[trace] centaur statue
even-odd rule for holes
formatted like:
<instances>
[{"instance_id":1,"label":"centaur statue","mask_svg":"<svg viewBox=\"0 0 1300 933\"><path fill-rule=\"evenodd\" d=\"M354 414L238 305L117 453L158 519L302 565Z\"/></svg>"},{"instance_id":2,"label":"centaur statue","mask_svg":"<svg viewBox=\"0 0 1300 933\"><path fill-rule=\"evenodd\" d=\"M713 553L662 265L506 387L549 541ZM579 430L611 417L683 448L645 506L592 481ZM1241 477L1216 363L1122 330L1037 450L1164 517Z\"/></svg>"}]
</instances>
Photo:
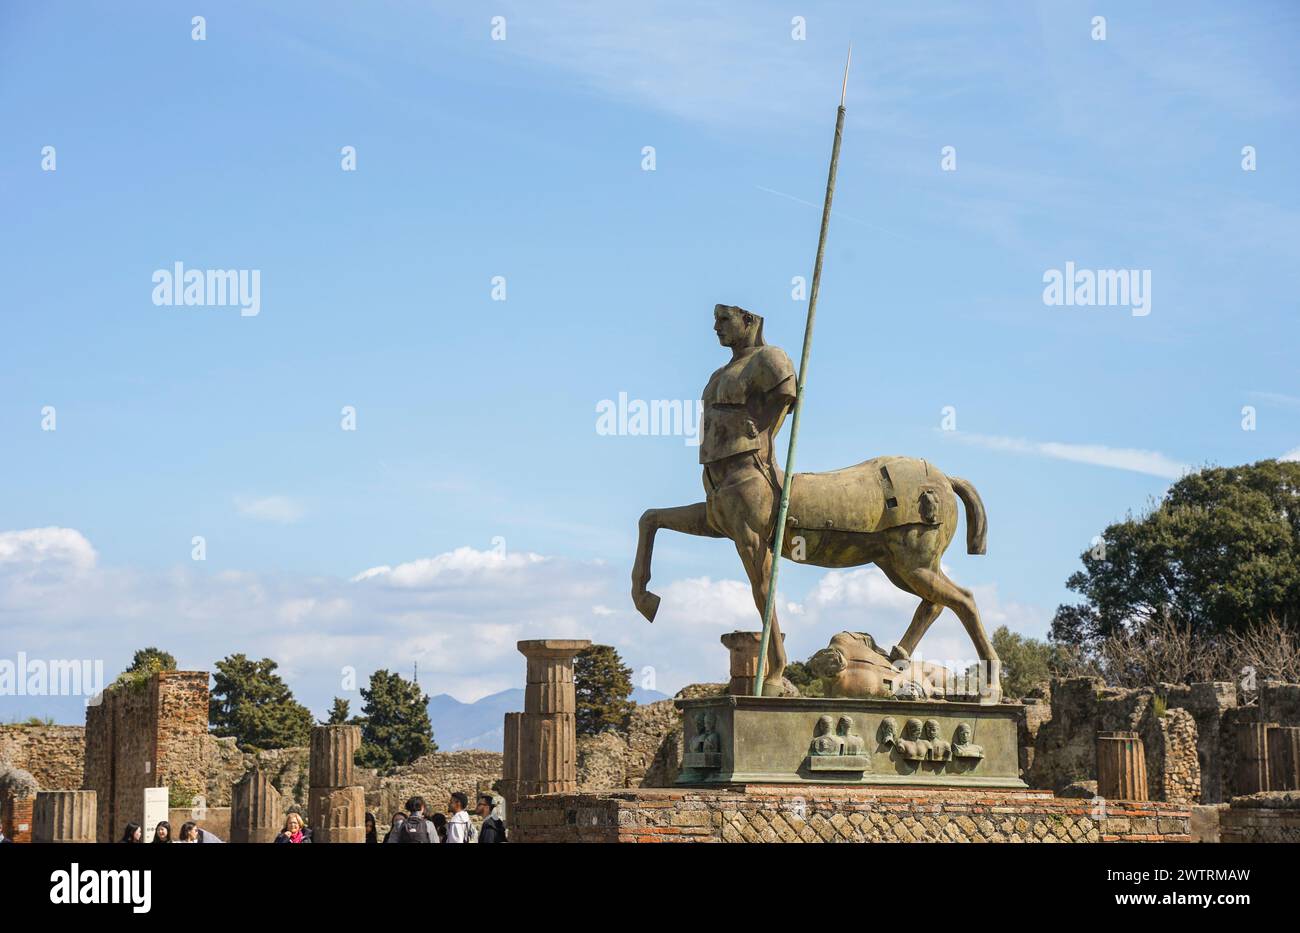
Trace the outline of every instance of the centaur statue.
<instances>
[{"instance_id":1,"label":"centaur statue","mask_svg":"<svg viewBox=\"0 0 1300 933\"><path fill-rule=\"evenodd\" d=\"M945 475L923 459L880 457L835 472L794 474L781 553L786 557L819 567L844 568L875 563L895 585L921 599L904 636L889 654L890 661L906 661L945 606L956 613L972 640L989 686L984 700L997 702L1000 663L981 623L973 594L944 575L939 561L957 531L957 499L965 506L967 553L984 554L986 549L986 516L980 497L969 481ZM741 558L760 616L767 602L775 531L784 477L772 451L774 441L796 397L796 374L787 353L763 341L763 318L736 306L716 305L713 325L720 344L731 349L731 360L712 374L704 390L699 460L703 467L704 503L647 510L640 519L638 546L632 574L632 598L640 613L653 622L660 599L648 590L655 533L662 528L693 535L732 539ZM764 695L780 695L787 659L774 610L763 687Z\"/></svg>"}]
</instances>

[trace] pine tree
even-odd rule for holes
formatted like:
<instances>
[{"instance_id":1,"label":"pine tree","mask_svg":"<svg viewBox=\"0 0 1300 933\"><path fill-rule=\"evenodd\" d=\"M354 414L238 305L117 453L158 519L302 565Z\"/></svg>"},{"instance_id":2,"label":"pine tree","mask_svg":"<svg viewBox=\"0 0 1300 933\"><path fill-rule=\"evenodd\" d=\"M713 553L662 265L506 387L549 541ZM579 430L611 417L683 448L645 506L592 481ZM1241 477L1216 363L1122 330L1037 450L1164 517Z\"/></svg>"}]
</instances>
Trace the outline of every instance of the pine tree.
<instances>
[{"instance_id":1,"label":"pine tree","mask_svg":"<svg viewBox=\"0 0 1300 933\"><path fill-rule=\"evenodd\" d=\"M348 700L335 697L332 706L325 724L332 725L347 724L349 720L350 708L350 704Z\"/></svg>"},{"instance_id":2,"label":"pine tree","mask_svg":"<svg viewBox=\"0 0 1300 933\"><path fill-rule=\"evenodd\" d=\"M362 714L354 720L362 729L362 744L357 756L357 764L386 772L437 750L427 706L429 699L416 684L386 670L378 670L371 675L369 688L360 689L363 700Z\"/></svg>"},{"instance_id":3,"label":"pine tree","mask_svg":"<svg viewBox=\"0 0 1300 933\"><path fill-rule=\"evenodd\" d=\"M275 671L278 665L271 658L254 661L241 654L234 654L216 663L209 709L209 719L213 733L219 737L234 736L241 750L249 751L307 745L314 720L309 710L295 700L289 688Z\"/></svg>"},{"instance_id":4,"label":"pine tree","mask_svg":"<svg viewBox=\"0 0 1300 933\"><path fill-rule=\"evenodd\" d=\"M574 662L574 675L577 704L575 720L577 735L594 735L607 729L623 729L635 705L630 699L632 688L631 669L624 664L617 651L612 646L594 645L576 654Z\"/></svg>"}]
</instances>

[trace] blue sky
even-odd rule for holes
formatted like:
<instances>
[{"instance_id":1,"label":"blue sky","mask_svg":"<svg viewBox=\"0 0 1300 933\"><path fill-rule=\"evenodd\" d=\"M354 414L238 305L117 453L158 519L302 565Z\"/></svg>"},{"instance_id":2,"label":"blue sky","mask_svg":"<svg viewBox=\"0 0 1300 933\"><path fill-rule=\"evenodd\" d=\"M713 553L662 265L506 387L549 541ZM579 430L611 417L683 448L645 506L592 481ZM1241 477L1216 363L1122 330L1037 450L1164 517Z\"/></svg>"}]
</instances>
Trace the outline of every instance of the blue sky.
<instances>
[{"instance_id":1,"label":"blue sky","mask_svg":"<svg viewBox=\"0 0 1300 933\"><path fill-rule=\"evenodd\" d=\"M612 643L662 691L726 675L719 633L758 624L728 543L660 534L653 586L666 603L653 627L634 614L626 589L640 511L702 499L695 449L678 437L601 436L594 428L601 399L694 399L725 356L710 331L713 303L737 303L766 315L766 337L797 358L807 303L791 299L791 277L810 274L844 51L854 42L847 121L796 468L829 470L887 453L923 457L977 485L989 512L989 554L947 554L951 576L976 590L986 622L1042 636L1080 554L1106 524L1147 506L1183 468L1299 455L1300 190L1296 174L1299 11L1292 4L1008 4L512 3L223 3L184 12L171 5L6 4L0 11L0 247L8 290L0 316L0 658L103 658L110 678L142 644L160 644L193 669L234 651L277 657L301 699L323 715L345 669L420 668L424 687L470 700L521 681L517 638L577 634ZM782 581L790 653L803 658L845 627L895 641L912 612L873 569L837 574L787 564ZM152 273L173 267L259 270L261 311L154 305ZM1151 309L1046 306L1043 274L1066 266L1151 271ZM0 697L0 721L35 714L78 721L76 697ZM970 651L948 612L921 647L940 659ZM356 407L357 430L340 430L342 406ZM341 147L356 147L357 171L341 170ZM206 16L206 40L193 41L191 16ZM1257 170L1242 171L1242 147L1255 147ZM492 277L505 276L507 300L492 300ZM505 16L506 39L493 41L491 16ZM956 171L941 170L943 147L956 148ZM940 430L944 407L955 408L957 431ZM206 561L191 560L193 537L206 539ZM56 171L41 170L44 146L55 147ZM1242 430L1242 406L1256 408L1255 430ZM793 16L806 18L806 40L791 38Z\"/></svg>"}]
</instances>

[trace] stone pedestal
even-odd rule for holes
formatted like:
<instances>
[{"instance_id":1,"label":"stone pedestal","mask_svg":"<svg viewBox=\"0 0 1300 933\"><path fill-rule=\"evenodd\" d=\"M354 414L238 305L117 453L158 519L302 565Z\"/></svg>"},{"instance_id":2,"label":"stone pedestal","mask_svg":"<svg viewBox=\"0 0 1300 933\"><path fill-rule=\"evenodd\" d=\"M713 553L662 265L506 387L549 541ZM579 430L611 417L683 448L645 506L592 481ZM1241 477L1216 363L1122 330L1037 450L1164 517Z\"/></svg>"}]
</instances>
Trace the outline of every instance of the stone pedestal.
<instances>
[{"instance_id":1,"label":"stone pedestal","mask_svg":"<svg viewBox=\"0 0 1300 933\"><path fill-rule=\"evenodd\" d=\"M314 787L331 788L352 786L355 782L354 757L361 744L361 727L354 725L319 725L312 728L310 744L309 786Z\"/></svg>"},{"instance_id":2,"label":"stone pedestal","mask_svg":"<svg viewBox=\"0 0 1300 933\"><path fill-rule=\"evenodd\" d=\"M33 808L33 841L39 843L92 843L96 841L97 821L96 792L92 790L70 791L41 791L37 793Z\"/></svg>"},{"instance_id":3,"label":"stone pedestal","mask_svg":"<svg viewBox=\"0 0 1300 933\"><path fill-rule=\"evenodd\" d=\"M1277 723L1239 723L1237 729L1237 766L1233 790L1235 795L1245 795L1269 790L1268 729L1277 727Z\"/></svg>"},{"instance_id":4,"label":"stone pedestal","mask_svg":"<svg viewBox=\"0 0 1300 933\"><path fill-rule=\"evenodd\" d=\"M1269 728L1267 732L1268 766L1269 772L1269 789L1273 791L1292 790L1300 789L1300 727L1290 726L1275 726Z\"/></svg>"},{"instance_id":5,"label":"stone pedestal","mask_svg":"<svg viewBox=\"0 0 1300 933\"><path fill-rule=\"evenodd\" d=\"M675 701L683 716L683 760L677 786L711 786L742 783L798 785L948 787L1024 789L1026 785L1019 777L1018 710L1010 705L996 707L965 702L725 695Z\"/></svg>"},{"instance_id":6,"label":"stone pedestal","mask_svg":"<svg viewBox=\"0 0 1300 933\"><path fill-rule=\"evenodd\" d=\"M721 636L721 643L728 649L730 658L730 679L727 693L734 695L753 695L761 642L761 632L734 631Z\"/></svg>"},{"instance_id":7,"label":"stone pedestal","mask_svg":"<svg viewBox=\"0 0 1300 933\"><path fill-rule=\"evenodd\" d=\"M254 769L246 774L242 780L232 786L232 794L230 843L271 843L283 825L281 796L262 771Z\"/></svg>"},{"instance_id":8,"label":"stone pedestal","mask_svg":"<svg viewBox=\"0 0 1300 933\"><path fill-rule=\"evenodd\" d=\"M576 791L577 770L575 710L576 704L573 677L573 658L590 645L590 641L579 639L522 640L516 645L527 660L525 711L513 720L507 714L506 729L516 729L514 770L518 795L565 793ZM506 743L506 755L512 755L511 744Z\"/></svg>"},{"instance_id":9,"label":"stone pedestal","mask_svg":"<svg viewBox=\"0 0 1300 933\"><path fill-rule=\"evenodd\" d=\"M364 787L360 785L336 788L311 788L309 792L308 811L309 824L313 829L312 843L365 843L365 796Z\"/></svg>"},{"instance_id":10,"label":"stone pedestal","mask_svg":"<svg viewBox=\"0 0 1300 933\"><path fill-rule=\"evenodd\" d=\"M1148 790L1144 746L1137 732L1098 732L1096 752L1098 784L1098 796L1108 800L1148 801Z\"/></svg>"}]
</instances>

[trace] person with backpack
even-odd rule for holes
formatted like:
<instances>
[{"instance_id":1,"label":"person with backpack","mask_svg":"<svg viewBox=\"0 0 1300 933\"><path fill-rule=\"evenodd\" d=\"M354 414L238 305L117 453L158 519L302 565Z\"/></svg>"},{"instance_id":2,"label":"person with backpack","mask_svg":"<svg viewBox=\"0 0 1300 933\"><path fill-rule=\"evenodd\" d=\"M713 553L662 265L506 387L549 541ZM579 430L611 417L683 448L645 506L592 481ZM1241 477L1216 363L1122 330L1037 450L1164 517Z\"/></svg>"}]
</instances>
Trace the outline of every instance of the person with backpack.
<instances>
[{"instance_id":1,"label":"person with backpack","mask_svg":"<svg viewBox=\"0 0 1300 933\"><path fill-rule=\"evenodd\" d=\"M425 806L423 798L417 795L409 799L406 804L407 815L399 825L396 822L387 842L406 843L429 844L433 842L433 832L424 814Z\"/></svg>"},{"instance_id":2,"label":"person with backpack","mask_svg":"<svg viewBox=\"0 0 1300 933\"><path fill-rule=\"evenodd\" d=\"M478 841L482 843L503 843L507 841L504 821L500 815L496 799L490 794L479 794L476 808L476 812L482 819Z\"/></svg>"},{"instance_id":3,"label":"person with backpack","mask_svg":"<svg viewBox=\"0 0 1300 933\"><path fill-rule=\"evenodd\" d=\"M468 797L464 792L457 791L450 795L449 805L450 815L447 822L447 833L444 842L448 844L474 842L474 830L467 811Z\"/></svg>"}]
</instances>

